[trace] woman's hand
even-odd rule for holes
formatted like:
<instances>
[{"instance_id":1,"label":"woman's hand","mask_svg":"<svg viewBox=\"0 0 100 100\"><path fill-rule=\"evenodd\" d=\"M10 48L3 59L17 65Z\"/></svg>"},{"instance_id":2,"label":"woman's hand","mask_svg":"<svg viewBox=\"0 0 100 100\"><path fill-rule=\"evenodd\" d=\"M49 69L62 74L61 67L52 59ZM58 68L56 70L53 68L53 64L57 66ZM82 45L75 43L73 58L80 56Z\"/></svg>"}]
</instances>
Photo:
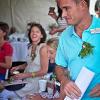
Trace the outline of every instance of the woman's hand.
<instances>
[{"instance_id":1,"label":"woman's hand","mask_svg":"<svg viewBox=\"0 0 100 100\"><path fill-rule=\"evenodd\" d=\"M17 74L13 76L12 76L15 80L19 80L24 79L28 77L28 74L26 73L22 73L18 74Z\"/></svg>"},{"instance_id":2,"label":"woman's hand","mask_svg":"<svg viewBox=\"0 0 100 100\"><path fill-rule=\"evenodd\" d=\"M56 27L53 27L50 32L50 35L53 35L57 33L58 32Z\"/></svg>"},{"instance_id":3,"label":"woman's hand","mask_svg":"<svg viewBox=\"0 0 100 100\"><path fill-rule=\"evenodd\" d=\"M18 67L16 66L14 67L12 67L10 71L10 72L12 75L14 71L18 70Z\"/></svg>"},{"instance_id":4,"label":"woman's hand","mask_svg":"<svg viewBox=\"0 0 100 100\"><path fill-rule=\"evenodd\" d=\"M77 86L73 81L69 81L69 82L65 84L64 89L66 95L72 99L77 99L81 96L81 92L79 88Z\"/></svg>"},{"instance_id":5,"label":"woman's hand","mask_svg":"<svg viewBox=\"0 0 100 100\"><path fill-rule=\"evenodd\" d=\"M55 12L51 13L49 11L48 15L52 17L53 19L57 20L58 17L57 16Z\"/></svg>"},{"instance_id":6,"label":"woman's hand","mask_svg":"<svg viewBox=\"0 0 100 100\"><path fill-rule=\"evenodd\" d=\"M100 97L100 84L97 84L92 90L91 89L90 96L95 97Z\"/></svg>"}]
</instances>

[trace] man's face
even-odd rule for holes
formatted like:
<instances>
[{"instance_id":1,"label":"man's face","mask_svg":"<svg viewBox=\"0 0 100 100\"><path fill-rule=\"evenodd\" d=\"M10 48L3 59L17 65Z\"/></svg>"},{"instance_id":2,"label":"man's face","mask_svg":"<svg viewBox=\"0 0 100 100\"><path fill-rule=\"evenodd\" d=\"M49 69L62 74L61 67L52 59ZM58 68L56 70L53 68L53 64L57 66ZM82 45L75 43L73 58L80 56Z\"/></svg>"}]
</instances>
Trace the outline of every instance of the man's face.
<instances>
[{"instance_id":1,"label":"man's face","mask_svg":"<svg viewBox=\"0 0 100 100\"><path fill-rule=\"evenodd\" d=\"M75 25L79 23L81 19L82 15L83 17L82 13L80 3L77 3L73 0L59 0L60 2L60 6L62 10L63 14L62 12L62 17L64 17L69 25Z\"/></svg>"}]
</instances>

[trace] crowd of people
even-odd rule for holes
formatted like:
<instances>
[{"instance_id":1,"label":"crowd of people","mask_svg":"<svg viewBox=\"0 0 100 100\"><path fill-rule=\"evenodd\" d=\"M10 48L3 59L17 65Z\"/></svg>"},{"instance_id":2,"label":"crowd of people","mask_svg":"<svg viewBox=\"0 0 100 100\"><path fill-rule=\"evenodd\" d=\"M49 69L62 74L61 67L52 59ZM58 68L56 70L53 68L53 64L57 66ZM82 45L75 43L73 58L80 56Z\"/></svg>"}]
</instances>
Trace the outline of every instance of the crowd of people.
<instances>
[{"instance_id":1,"label":"crowd of people","mask_svg":"<svg viewBox=\"0 0 100 100\"><path fill-rule=\"evenodd\" d=\"M28 52L27 59L26 63L25 63L21 65L12 67L12 62L13 48L10 43L7 37L7 36L9 32L9 28L8 24L4 22L0 22L0 83L1 81L0 86L3 89L0 89L0 100L23 100L24 97L27 97L27 100L49 100L49 98L41 96L39 90L39 80L44 78L43 77L48 74L46 73L51 73L51 72L55 73L58 81L59 81L60 85L59 97L57 98L52 98L52 100L63 100L66 96L72 99L72 100L81 98L82 92L78 86L76 85L75 81L81 70L84 67L91 71L95 73L94 77L90 83L81 99L82 100L99 100L100 98L100 67L99 63L100 53L100 48L99 44L100 38L100 0L97 0L96 4L95 5L95 10L98 15L98 17L95 16L90 14L89 9L90 0L56 0L58 11L58 17L56 14L53 8L53 13L49 12L48 15L49 15L57 21L59 27L55 28L53 28L50 32L51 35L56 34L60 34L59 39L55 37L56 38L51 38L48 40L46 39L47 35L44 28L43 28L41 24L34 22L29 23L29 27L27 31L27 35L29 42ZM11 78L15 80L22 80L27 82L27 84L22 88L18 90L14 91L10 91L4 88L2 84L1 84L6 78L6 71L9 70L12 75ZM24 70L24 72L13 75L14 71Z\"/></svg>"}]
</instances>

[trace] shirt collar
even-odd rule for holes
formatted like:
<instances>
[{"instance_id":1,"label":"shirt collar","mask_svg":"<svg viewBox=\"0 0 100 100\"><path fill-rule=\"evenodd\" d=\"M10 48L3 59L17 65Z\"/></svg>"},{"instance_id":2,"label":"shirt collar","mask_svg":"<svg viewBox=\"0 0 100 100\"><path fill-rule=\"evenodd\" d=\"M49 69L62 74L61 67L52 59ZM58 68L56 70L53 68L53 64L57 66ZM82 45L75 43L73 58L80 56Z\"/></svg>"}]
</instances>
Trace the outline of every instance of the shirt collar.
<instances>
[{"instance_id":1,"label":"shirt collar","mask_svg":"<svg viewBox=\"0 0 100 100\"><path fill-rule=\"evenodd\" d=\"M96 19L98 19L94 16L92 16L92 20L91 24L88 29L84 30L86 32L87 31L91 33L91 30L96 29L96 24L93 23L96 23ZM74 36L79 37L76 33L74 29L74 26L72 26L72 34L70 35L76 35Z\"/></svg>"}]
</instances>

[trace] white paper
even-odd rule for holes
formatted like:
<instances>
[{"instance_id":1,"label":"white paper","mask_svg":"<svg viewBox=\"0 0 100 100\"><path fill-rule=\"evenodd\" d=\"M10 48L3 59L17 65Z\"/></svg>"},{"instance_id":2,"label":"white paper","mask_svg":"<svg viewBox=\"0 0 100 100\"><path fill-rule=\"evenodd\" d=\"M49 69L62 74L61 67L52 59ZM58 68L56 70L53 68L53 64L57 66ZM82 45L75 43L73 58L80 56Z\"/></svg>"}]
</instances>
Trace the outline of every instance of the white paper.
<instances>
[{"instance_id":1,"label":"white paper","mask_svg":"<svg viewBox=\"0 0 100 100\"><path fill-rule=\"evenodd\" d=\"M8 79L9 68L8 70L7 68L6 72L5 79Z\"/></svg>"},{"instance_id":2,"label":"white paper","mask_svg":"<svg viewBox=\"0 0 100 100\"><path fill-rule=\"evenodd\" d=\"M73 99L76 100L81 100L81 99L89 85L93 78L95 74L95 73L91 71L85 67L83 67L80 72L75 82L75 83L81 91L82 93L80 98L78 99ZM66 96L64 100L73 100L71 99L70 98Z\"/></svg>"}]
</instances>

